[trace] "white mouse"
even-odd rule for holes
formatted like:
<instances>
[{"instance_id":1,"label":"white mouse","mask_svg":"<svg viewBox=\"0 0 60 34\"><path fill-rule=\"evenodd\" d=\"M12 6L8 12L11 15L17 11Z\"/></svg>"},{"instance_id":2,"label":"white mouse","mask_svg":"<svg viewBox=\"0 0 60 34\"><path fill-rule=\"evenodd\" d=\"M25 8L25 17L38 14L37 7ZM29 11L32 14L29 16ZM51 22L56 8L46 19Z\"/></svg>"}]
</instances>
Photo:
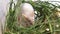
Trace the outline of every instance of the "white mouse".
<instances>
[{"instance_id":1,"label":"white mouse","mask_svg":"<svg viewBox=\"0 0 60 34\"><path fill-rule=\"evenodd\" d=\"M24 26L29 26L34 24L34 20L35 16L34 18L35 14L34 16L34 10L31 4L27 3L24 3L20 5L21 9L21 16L23 17L18 16L20 17L17 19L21 19L19 21L21 20L20 24Z\"/></svg>"}]
</instances>

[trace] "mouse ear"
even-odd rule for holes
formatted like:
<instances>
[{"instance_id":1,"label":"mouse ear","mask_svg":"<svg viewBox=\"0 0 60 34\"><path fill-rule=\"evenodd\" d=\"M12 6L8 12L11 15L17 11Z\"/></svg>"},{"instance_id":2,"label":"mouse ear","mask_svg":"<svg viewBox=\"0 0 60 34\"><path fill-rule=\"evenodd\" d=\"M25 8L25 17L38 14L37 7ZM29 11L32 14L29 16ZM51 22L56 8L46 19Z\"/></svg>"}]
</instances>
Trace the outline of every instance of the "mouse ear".
<instances>
[{"instance_id":1,"label":"mouse ear","mask_svg":"<svg viewBox=\"0 0 60 34\"><path fill-rule=\"evenodd\" d=\"M24 16L26 18L28 17L24 14L21 15Z\"/></svg>"}]
</instances>

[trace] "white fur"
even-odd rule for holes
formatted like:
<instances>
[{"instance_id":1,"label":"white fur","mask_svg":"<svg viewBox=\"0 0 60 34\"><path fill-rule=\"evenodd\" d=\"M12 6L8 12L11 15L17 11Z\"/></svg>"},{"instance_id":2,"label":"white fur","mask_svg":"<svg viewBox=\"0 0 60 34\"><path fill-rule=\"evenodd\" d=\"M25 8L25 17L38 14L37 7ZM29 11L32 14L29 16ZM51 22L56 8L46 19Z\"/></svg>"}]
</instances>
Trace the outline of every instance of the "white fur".
<instances>
[{"instance_id":1,"label":"white fur","mask_svg":"<svg viewBox=\"0 0 60 34\"><path fill-rule=\"evenodd\" d=\"M34 13L34 10L31 4L27 3L23 3L21 6L21 10L22 14L24 14L25 15L33 21L34 21L34 16L35 15L31 16L31 13Z\"/></svg>"},{"instance_id":2,"label":"white fur","mask_svg":"<svg viewBox=\"0 0 60 34\"><path fill-rule=\"evenodd\" d=\"M4 28L6 17L7 13L9 10L9 8L10 0L0 0L0 34L2 34L2 30L4 30ZM17 0L13 0L13 1L16 5L17 1ZM11 7L14 8L14 7L15 6Z\"/></svg>"}]
</instances>

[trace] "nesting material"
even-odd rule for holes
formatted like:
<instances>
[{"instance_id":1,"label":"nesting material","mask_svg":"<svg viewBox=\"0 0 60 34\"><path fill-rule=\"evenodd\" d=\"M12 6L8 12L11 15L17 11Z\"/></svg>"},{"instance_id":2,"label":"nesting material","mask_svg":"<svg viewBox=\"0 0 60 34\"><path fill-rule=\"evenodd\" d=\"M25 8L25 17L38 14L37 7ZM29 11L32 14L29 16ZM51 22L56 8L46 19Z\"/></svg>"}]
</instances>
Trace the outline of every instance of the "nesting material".
<instances>
[{"instance_id":1,"label":"nesting material","mask_svg":"<svg viewBox=\"0 0 60 34\"><path fill-rule=\"evenodd\" d=\"M46 28L46 31L49 31L49 28Z\"/></svg>"},{"instance_id":2,"label":"nesting material","mask_svg":"<svg viewBox=\"0 0 60 34\"><path fill-rule=\"evenodd\" d=\"M56 12L56 16L59 17L60 17L60 9L59 8L55 9L58 10Z\"/></svg>"}]
</instances>

